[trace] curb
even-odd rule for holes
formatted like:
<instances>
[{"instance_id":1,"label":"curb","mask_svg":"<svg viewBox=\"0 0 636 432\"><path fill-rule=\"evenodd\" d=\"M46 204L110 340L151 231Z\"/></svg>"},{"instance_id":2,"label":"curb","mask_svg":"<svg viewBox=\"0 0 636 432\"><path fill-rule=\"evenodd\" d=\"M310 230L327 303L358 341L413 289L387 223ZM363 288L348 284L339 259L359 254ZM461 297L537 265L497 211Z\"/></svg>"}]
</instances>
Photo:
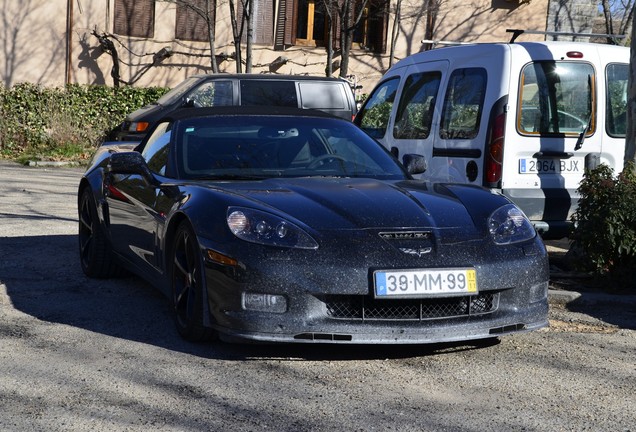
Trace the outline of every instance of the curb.
<instances>
[{"instance_id":1,"label":"curb","mask_svg":"<svg viewBox=\"0 0 636 432\"><path fill-rule=\"evenodd\" d=\"M74 162L58 161L28 161L28 162L27 166L32 167L75 167L80 165Z\"/></svg>"},{"instance_id":2,"label":"curb","mask_svg":"<svg viewBox=\"0 0 636 432\"><path fill-rule=\"evenodd\" d=\"M581 293L573 291L559 290L552 289L548 289L548 300L550 304L561 305L565 305L577 300L581 297Z\"/></svg>"}]
</instances>

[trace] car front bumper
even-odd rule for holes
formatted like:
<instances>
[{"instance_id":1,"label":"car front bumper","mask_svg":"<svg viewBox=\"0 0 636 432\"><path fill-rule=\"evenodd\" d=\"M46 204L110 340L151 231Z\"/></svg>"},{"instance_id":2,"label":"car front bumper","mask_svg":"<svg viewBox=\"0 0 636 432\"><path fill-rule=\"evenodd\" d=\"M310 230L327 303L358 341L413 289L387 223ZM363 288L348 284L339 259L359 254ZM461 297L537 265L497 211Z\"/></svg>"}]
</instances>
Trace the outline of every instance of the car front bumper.
<instances>
[{"instance_id":1,"label":"car front bumper","mask_svg":"<svg viewBox=\"0 0 636 432\"><path fill-rule=\"evenodd\" d=\"M303 259L303 253L310 257L312 252L295 251L292 259L287 251L258 257L258 247L252 247L253 255L233 268L208 263L206 267L207 301L210 323L219 333L222 339L230 341L365 344L420 344L482 339L535 330L548 325L548 303L547 296L549 276L547 253L539 238L523 246L485 249L477 244L464 246L461 254L440 254L436 257L429 257L427 265L406 262L412 258L404 256L397 265L406 268L472 267L476 269L479 293L475 295L400 299L375 299L373 293L373 271L379 267L370 257L350 257L345 261L330 258L319 262ZM250 310L245 307L244 292L284 297L286 304L283 311ZM472 257L473 262L467 263L467 256Z\"/></svg>"}]
</instances>

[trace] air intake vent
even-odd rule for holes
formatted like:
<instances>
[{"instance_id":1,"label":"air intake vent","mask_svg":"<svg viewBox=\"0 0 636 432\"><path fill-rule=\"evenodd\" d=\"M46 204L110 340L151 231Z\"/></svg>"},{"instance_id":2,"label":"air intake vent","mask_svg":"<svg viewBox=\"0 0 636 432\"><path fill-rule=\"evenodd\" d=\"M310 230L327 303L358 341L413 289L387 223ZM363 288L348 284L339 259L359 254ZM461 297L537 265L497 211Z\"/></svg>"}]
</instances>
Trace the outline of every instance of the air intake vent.
<instances>
[{"instance_id":1,"label":"air intake vent","mask_svg":"<svg viewBox=\"0 0 636 432\"><path fill-rule=\"evenodd\" d=\"M370 296L327 296L321 300L325 302L328 316L335 319L362 320L409 321L416 321L457 317L485 314L493 312L498 308L499 294L490 292L473 296L427 299L375 299Z\"/></svg>"}]
</instances>

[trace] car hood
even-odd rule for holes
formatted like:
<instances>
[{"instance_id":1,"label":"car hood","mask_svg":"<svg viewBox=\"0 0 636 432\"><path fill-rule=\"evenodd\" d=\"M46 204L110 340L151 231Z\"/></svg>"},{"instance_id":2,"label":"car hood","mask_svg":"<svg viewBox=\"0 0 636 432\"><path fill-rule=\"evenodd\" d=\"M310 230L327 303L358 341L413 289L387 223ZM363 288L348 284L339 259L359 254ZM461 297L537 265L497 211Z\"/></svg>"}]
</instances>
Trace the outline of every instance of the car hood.
<instances>
[{"instance_id":1,"label":"car hood","mask_svg":"<svg viewBox=\"0 0 636 432\"><path fill-rule=\"evenodd\" d=\"M143 120L147 121L152 118L152 121L156 121L160 117L162 113L163 106L153 103L140 108L133 112L127 115L125 119L127 121L139 121Z\"/></svg>"},{"instance_id":2,"label":"car hood","mask_svg":"<svg viewBox=\"0 0 636 432\"><path fill-rule=\"evenodd\" d=\"M480 188L410 181L386 181L370 179L314 178L274 179L257 182L234 183L221 185L217 183L214 188L221 187L225 192L239 195L261 206L272 207L317 230L402 229L432 229L447 230L463 237L481 237L485 232L485 219L492 210L502 204L489 202L491 194ZM467 202L476 208L467 208Z\"/></svg>"}]
</instances>

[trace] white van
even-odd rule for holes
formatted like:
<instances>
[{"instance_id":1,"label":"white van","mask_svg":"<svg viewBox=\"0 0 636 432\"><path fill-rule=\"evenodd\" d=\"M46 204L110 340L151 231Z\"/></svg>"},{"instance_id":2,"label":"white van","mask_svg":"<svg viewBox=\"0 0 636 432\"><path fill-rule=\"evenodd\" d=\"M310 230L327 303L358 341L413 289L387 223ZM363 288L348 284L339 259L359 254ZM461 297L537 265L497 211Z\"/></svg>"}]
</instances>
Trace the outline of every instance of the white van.
<instances>
[{"instance_id":1,"label":"white van","mask_svg":"<svg viewBox=\"0 0 636 432\"><path fill-rule=\"evenodd\" d=\"M403 59L388 71L366 100L354 121L364 130L398 155L413 153L426 155L428 167L422 179L471 183L499 190L521 207L545 238L559 238L568 235L571 216L578 202L577 190L585 169L604 163L618 171L622 170L625 145L629 48L598 44L597 43L551 42L492 43L446 47L416 54Z\"/></svg>"}]
</instances>

